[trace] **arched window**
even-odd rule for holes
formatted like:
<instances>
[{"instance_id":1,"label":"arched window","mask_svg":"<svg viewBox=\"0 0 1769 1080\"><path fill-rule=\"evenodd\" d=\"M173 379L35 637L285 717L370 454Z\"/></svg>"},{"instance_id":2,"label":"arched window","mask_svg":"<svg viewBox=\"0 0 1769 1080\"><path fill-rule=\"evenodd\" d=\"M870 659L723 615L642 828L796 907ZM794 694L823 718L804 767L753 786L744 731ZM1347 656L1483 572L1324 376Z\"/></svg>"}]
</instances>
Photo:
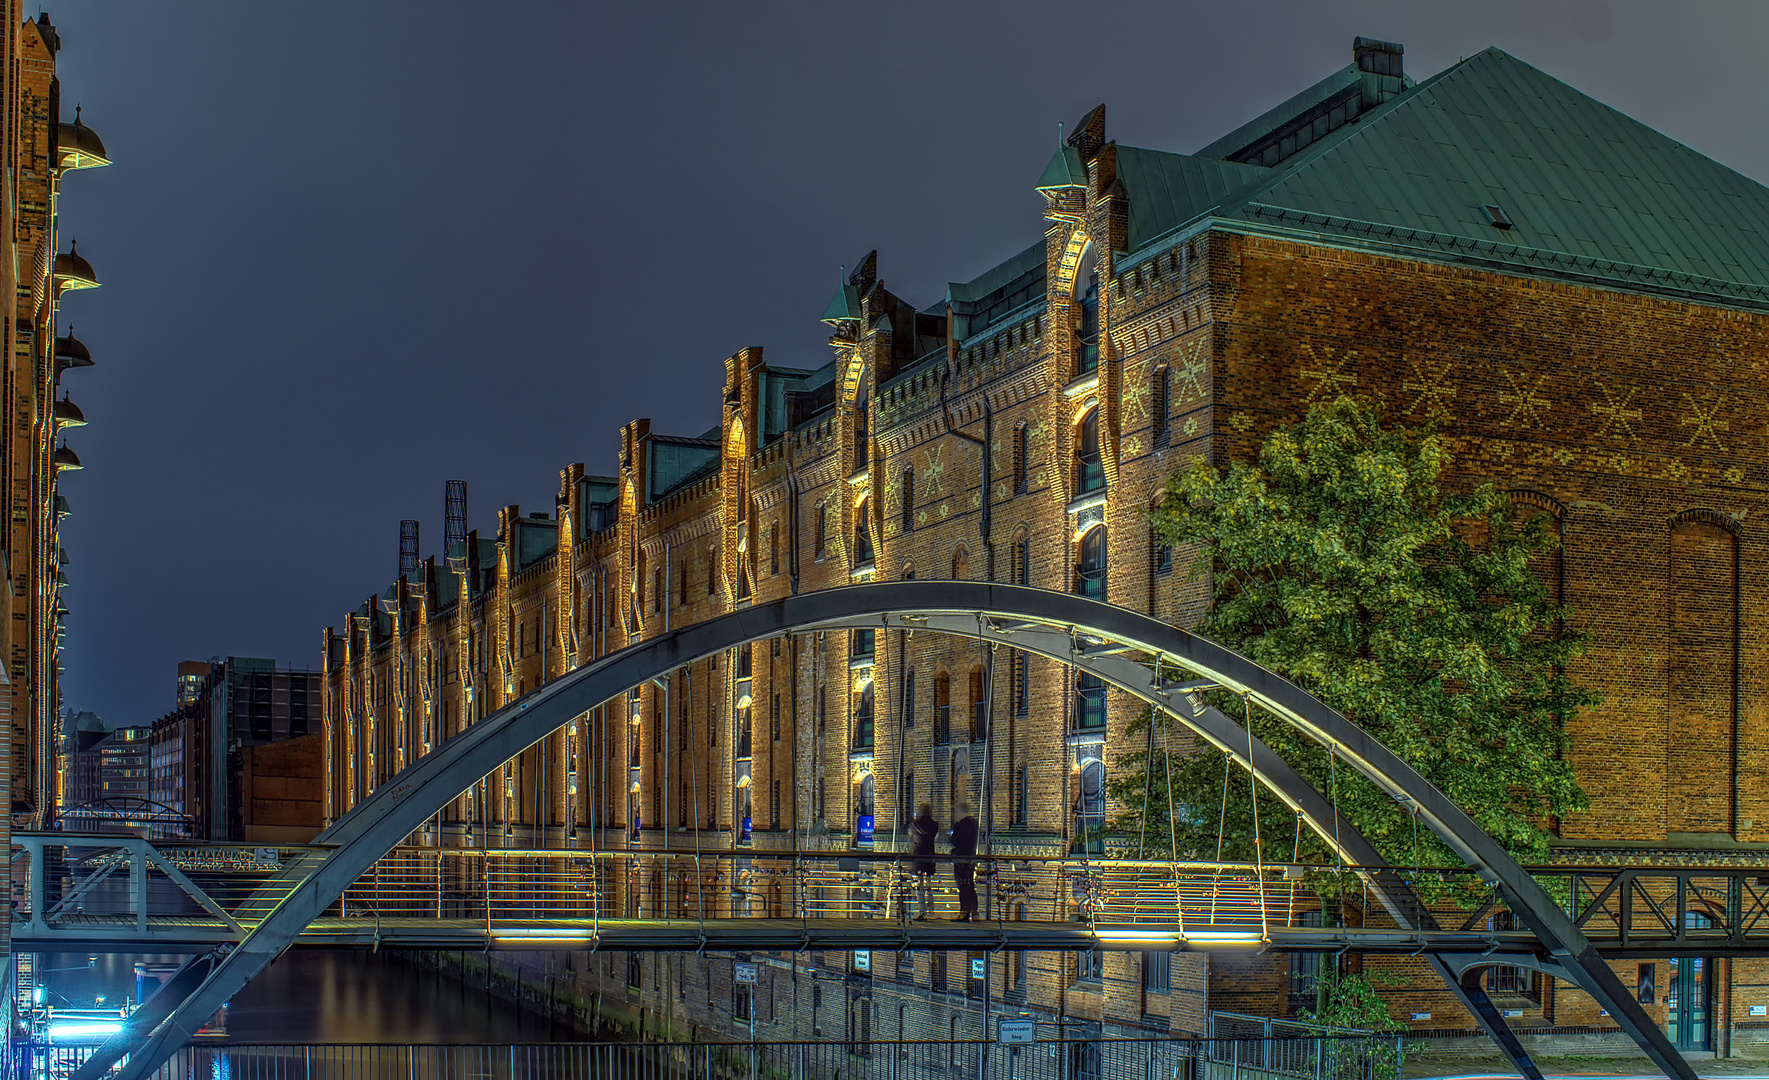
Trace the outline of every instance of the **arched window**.
<instances>
[{"instance_id":1,"label":"arched window","mask_svg":"<svg viewBox=\"0 0 1769 1080\"><path fill-rule=\"evenodd\" d=\"M935 744L945 744L950 742L950 695L949 676L945 670L936 671L934 683Z\"/></svg>"},{"instance_id":2,"label":"arched window","mask_svg":"<svg viewBox=\"0 0 1769 1080\"><path fill-rule=\"evenodd\" d=\"M914 469L910 467L903 470L901 484L901 532L908 533L914 529Z\"/></svg>"},{"instance_id":3,"label":"arched window","mask_svg":"<svg viewBox=\"0 0 1769 1080\"><path fill-rule=\"evenodd\" d=\"M1077 800L1075 806L1077 847L1082 850L1093 851L1103 849L1103 840L1091 834L1104 824L1105 812L1105 771L1103 763L1098 760L1091 760L1084 764L1080 772Z\"/></svg>"},{"instance_id":4,"label":"arched window","mask_svg":"<svg viewBox=\"0 0 1769 1080\"><path fill-rule=\"evenodd\" d=\"M968 551L961 545L954 554L950 576L952 580L967 580L969 574Z\"/></svg>"},{"instance_id":5,"label":"arched window","mask_svg":"<svg viewBox=\"0 0 1769 1080\"><path fill-rule=\"evenodd\" d=\"M868 773L863 776L859 786L858 801L858 814L866 816L875 816L875 794L876 788L873 774Z\"/></svg>"},{"instance_id":6,"label":"arched window","mask_svg":"<svg viewBox=\"0 0 1769 1080\"><path fill-rule=\"evenodd\" d=\"M1083 536L1079 545L1079 555L1074 592L1078 595L1103 600L1106 594L1106 555L1104 526L1096 526Z\"/></svg>"},{"instance_id":7,"label":"arched window","mask_svg":"<svg viewBox=\"0 0 1769 1080\"><path fill-rule=\"evenodd\" d=\"M1106 485L1100 442L1099 420L1100 410L1096 407L1088 411L1078 427L1076 441L1076 493L1080 495L1103 489Z\"/></svg>"},{"instance_id":8,"label":"arched window","mask_svg":"<svg viewBox=\"0 0 1769 1080\"><path fill-rule=\"evenodd\" d=\"M872 563L875 558L870 523L870 507L869 500L863 500L856 511L854 561L857 566Z\"/></svg>"},{"instance_id":9,"label":"arched window","mask_svg":"<svg viewBox=\"0 0 1769 1080\"><path fill-rule=\"evenodd\" d=\"M827 540L828 505L820 502L815 509L814 524L814 559L820 561L825 557Z\"/></svg>"},{"instance_id":10,"label":"arched window","mask_svg":"<svg viewBox=\"0 0 1769 1080\"><path fill-rule=\"evenodd\" d=\"M1080 378L1097 370L1100 356L1100 323L1099 314L1100 286L1096 255L1090 243L1078 264L1074 286L1077 310L1076 321L1077 349L1075 365L1075 377Z\"/></svg>"},{"instance_id":11,"label":"arched window","mask_svg":"<svg viewBox=\"0 0 1769 1080\"><path fill-rule=\"evenodd\" d=\"M1153 376L1150 399L1153 418L1153 443L1157 446L1166 446L1170 439L1170 427L1169 422L1171 374L1169 367L1164 365L1157 368Z\"/></svg>"},{"instance_id":12,"label":"arched window","mask_svg":"<svg viewBox=\"0 0 1769 1080\"><path fill-rule=\"evenodd\" d=\"M1030 586L1031 582L1030 563L1030 540L1028 530L1022 529L1015 538L1015 582L1022 586Z\"/></svg>"},{"instance_id":13,"label":"arched window","mask_svg":"<svg viewBox=\"0 0 1769 1080\"><path fill-rule=\"evenodd\" d=\"M974 665L970 673L970 684L971 714L969 718L971 741L976 742L986 741L988 724L988 703L985 691L984 673L981 665Z\"/></svg>"},{"instance_id":14,"label":"arched window","mask_svg":"<svg viewBox=\"0 0 1769 1080\"><path fill-rule=\"evenodd\" d=\"M1024 493L1028 486L1029 460L1029 435L1028 426L1023 422L1015 428L1013 447L1013 489L1016 494Z\"/></svg>"},{"instance_id":15,"label":"arched window","mask_svg":"<svg viewBox=\"0 0 1769 1080\"><path fill-rule=\"evenodd\" d=\"M1151 530L1150 535L1151 565L1152 576L1159 577L1171 574L1173 567L1173 546L1157 533Z\"/></svg>"}]
</instances>

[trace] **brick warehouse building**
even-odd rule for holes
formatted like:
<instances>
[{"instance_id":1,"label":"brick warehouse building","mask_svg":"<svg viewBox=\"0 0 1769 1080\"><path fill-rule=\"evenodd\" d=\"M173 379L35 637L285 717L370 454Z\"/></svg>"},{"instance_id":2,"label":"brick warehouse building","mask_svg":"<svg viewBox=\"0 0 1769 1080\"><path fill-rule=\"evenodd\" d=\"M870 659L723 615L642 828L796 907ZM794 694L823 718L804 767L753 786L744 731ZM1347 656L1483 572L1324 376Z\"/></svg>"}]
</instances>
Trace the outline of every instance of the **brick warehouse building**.
<instances>
[{"instance_id":1,"label":"brick warehouse building","mask_svg":"<svg viewBox=\"0 0 1769 1080\"><path fill-rule=\"evenodd\" d=\"M1561 862L1769 862L1765 688L1748 674L1765 645L1746 622L1760 579L1747 573L1769 476L1762 445L1769 422L1769 191L1492 48L1418 84L1401 73L1401 47L1358 38L1353 63L1191 156L1109 142L1103 106L1085 117L1042 174L1043 237L931 304L895 297L869 254L824 312L834 357L774 367L753 347L726 359L719 422L697 438L664 436L639 419L620 430L617 475L563 469L554 514L500 510L494 535L465 534L462 492L441 560L414 564L325 636L328 817L335 818L439 740L578 663L691 622L796 592L906 577L1004 580L1084 593L1185 625L1208 595L1152 537L1146 517L1170 474L1190 461L1249 458L1268 431L1342 392L1375 397L1394 421L1441 420L1456 456L1451 483L1493 482L1552 518L1565 543L1552 583L1593 639L1575 674L1605 699L1577 722L1571 752L1592 807L1557 824ZM960 796L977 804L997 856L1062 853L1103 809L1103 781L1136 707L1042 660L983 656L972 642L855 633L792 637L694 665L545 739L452 806L424 843L660 848L689 828L710 848L847 848L870 811L879 848L899 847L912 805L931 798L943 823ZM769 959L755 1017L739 1020L724 959L563 955L528 962L581 995L705 1034L981 1036L963 957L819 955ZM1283 1014L1308 967L1280 956L991 958L983 967L995 1002L1117 1030L1200 1030L1207 1007ZM1686 1008L1648 1005L1682 1045L1726 1052L1753 1033L1750 1006L1769 1004L1769 970L1761 962L1663 959L1656 970ZM1488 984L1518 1025L1542 1037L1614 1030L1583 993L1527 973L1493 973ZM1476 1034L1476 1025L1422 964L1383 959L1405 984L1389 992L1394 1012L1421 1034Z\"/></svg>"}]
</instances>

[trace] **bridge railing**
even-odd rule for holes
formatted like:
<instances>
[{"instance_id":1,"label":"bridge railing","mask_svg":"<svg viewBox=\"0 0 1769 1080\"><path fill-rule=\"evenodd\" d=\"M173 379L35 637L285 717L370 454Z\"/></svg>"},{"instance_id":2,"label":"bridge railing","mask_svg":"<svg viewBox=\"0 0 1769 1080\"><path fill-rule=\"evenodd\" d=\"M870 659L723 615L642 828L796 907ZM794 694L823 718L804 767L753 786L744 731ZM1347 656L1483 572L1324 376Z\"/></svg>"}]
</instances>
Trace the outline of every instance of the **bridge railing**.
<instances>
[{"instance_id":1,"label":"bridge railing","mask_svg":"<svg viewBox=\"0 0 1769 1080\"><path fill-rule=\"evenodd\" d=\"M938 854L925 887L916 869L925 859L883 850L585 850L411 847L396 848L347 889L331 918L441 920L481 927L488 938L541 934L551 925L593 938L600 921L759 918L819 920L945 918L958 914L955 863L973 866L983 919L1094 924L1131 935L1149 926L1150 946L1270 941L1275 933L1341 922L1321 915L1334 896L1358 890L1359 868L1194 862L1067 855L956 858ZM11 862L13 920L40 930L95 926L146 930L158 920L209 926L221 937L237 937L265 915L303 873L328 856L326 847L149 841L129 836L17 832ZM1743 946L1769 947L1769 859L1760 867L1537 867L1530 870L1590 938L1609 950L1722 951ZM1498 893L1467 869L1391 869L1429 899L1442 930L1499 937L1521 931ZM1367 928L1396 924L1369 896L1347 904L1347 914Z\"/></svg>"},{"instance_id":2,"label":"bridge railing","mask_svg":"<svg viewBox=\"0 0 1769 1080\"><path fill-rule=\"evenodd\" d=\"M729 1080L950 1080L954 1076L984 1080L1114 1080L1125 1076L1222 1080L1250 1076L1304 1080L1389 1080L1398 1075L1401 1046L1396 1036L1303 1034L1272 1038L1077 1038L1040 1023L1037 1041L1019 1046L979 1040L873 1040L862 1030L839 1042L576 1043L432 1046L392 1045L255 1045L186 1047L154 1074L155 1080L180 1080L193 1076L226 1076L234 1080L402 1080L418 1076L440 1080L600 1080L610 1077L687 1077ZM28 1073L19 1061L18 1075L63 1076L90 1053L82 1048L38 1049Z\"/></svg>"}]
</instances>

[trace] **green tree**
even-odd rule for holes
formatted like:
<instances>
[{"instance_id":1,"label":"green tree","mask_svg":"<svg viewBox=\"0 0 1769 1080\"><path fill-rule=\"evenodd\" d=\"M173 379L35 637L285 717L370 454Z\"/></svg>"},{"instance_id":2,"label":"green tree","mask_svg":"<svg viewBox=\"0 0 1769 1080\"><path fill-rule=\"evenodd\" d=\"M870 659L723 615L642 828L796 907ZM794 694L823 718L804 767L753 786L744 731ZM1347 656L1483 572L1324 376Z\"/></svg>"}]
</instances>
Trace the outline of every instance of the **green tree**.
<instances>
[{"instance_id":1,"label":"green tree","mask_svg":"<svg viewBox=\"0 0 1769 1080\"><path fill-rule=\"evenodd\" d=\"M1235 462L1224 472L1201 463L1172 477L1152 525L1168 542L1197 551L1191 573L1210 576L1213 598L1197 632L1249 657L1318 696L1395 751L1521 860L1539 860L1546 852L1552 818L1588 805L1565 758L1567 722L1596 696L1567 678L1566 665L1584 646L1536 572L1559 542L1544 515L1522 519L1508 498L1489 484L1464 494L1440 488L1450 451L1436 431L1384 425L1377 410L1343 397L1268 436L1255 463ZM1108 788L1120 810L1100 830L1150 853L1172 851L1189 858L1253 856L1252 780L1215 753L1196 752L1183 730L1146 714L1135 723ZM1406 809L1283 722L1252 711L1253 731L1339 806L1345 817L1397 865L1460 864ZM1261 792L1259 821L1266 860L1288 861L1297 824L1276 800ZM1218 693L1217 706L1245 722L1244 703ZM1324 852L1303 832L1304 852Z\"/></svg>"}]
</instances>

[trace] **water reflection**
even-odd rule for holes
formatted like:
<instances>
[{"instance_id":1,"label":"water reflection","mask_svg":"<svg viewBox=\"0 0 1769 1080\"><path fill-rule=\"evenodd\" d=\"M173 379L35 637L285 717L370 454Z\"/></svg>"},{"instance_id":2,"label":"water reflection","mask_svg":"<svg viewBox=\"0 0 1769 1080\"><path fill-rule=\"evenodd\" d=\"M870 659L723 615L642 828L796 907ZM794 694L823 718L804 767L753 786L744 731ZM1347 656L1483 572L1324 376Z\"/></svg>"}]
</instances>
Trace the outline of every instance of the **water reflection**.
<instances>
[{"instance_id":1,"label":"water reflection","mask_svg":"<svg viewBox=\"0 0 1769 1080\"><path fill-rule=\"evenodd\" d=\"M300 949L285 953L235 998L229 1011L227 1042L239 1044L292 1043L344 1043L447 1044L571 1041L578 1036L573 1030L399 955L351 950ZM177 963L184 958L168 955L60 953L40 957L48 1004L87 1009L97 1004L120 1005L135 994L135 962Z\"/></svg>"}]
</instances>

